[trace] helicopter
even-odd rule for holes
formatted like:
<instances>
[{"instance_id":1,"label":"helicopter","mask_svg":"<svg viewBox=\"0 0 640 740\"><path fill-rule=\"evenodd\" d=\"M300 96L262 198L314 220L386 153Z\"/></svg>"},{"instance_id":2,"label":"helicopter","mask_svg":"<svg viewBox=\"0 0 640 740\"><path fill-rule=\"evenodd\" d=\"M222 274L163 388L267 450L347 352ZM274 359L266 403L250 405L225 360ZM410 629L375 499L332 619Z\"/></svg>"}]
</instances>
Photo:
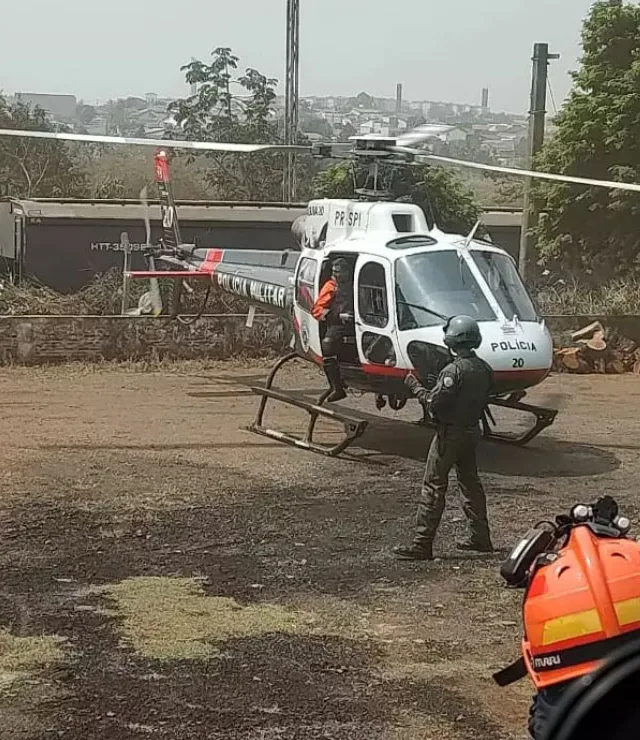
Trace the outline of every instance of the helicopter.
<instances>
[{"instance_id":1,"label":"helicopter","mask_svg":"<svg viewBox=\"0 0 640 740\"><path fill-rule=\"evenodd\" d=\"M483 341L477 352L494 370L494 392L481 424L484 436L491 440L518 445L526 444L554 422L558 411L522 402L529 389L540 384L552 370L553 340L520 276L513 258L498 246L477 236L479 221L468 235L444 233L434 223L430 228L423 210L415 203L395 201L383 186L383 165L411 165L425 163L459 165L520 176L640 191L640 185L587 179L482 164L438 156L414 147L421 142L420 127L396 138L377 135L353 136L346 155L335 152L345 145L315 143L311 146L236 144L98 136L69 133L0 130L0 135L34 137L156 147L154 179L159 193L163 234L160 246L148 244L146 254L149 270L124 272L127 279L150 279L151 289L145 296L147 311L158 315L162 309L157 280L173 278L171 315L180 320L180 298L184 283L191 279L207 281L208 287L244 298L250 306L248 324L252 323L256 308L287 318L292 328L291 351L277 360L264 385L251 388L260 398L257 414L248 430L300 447L335 457L362 435L368 422L333 405L323 405L332 390L325 391L315 402L273 388L274 379L283 366L297 358L322 367L323 324L312 316L311 308L324 282L331 276L331 261L339 257L349 262L353 279L353 330L344 337L338 361L346 388L375 396L376 407L402 410L411 396L403 381L409 372L415 372L425 385L433 384L440 371L452 358L444 344L443 328L453 315L466 314L479 321ZM169 172L168 153L169 148L245 153L270 151L305 152L321 158L344 157L369 163L365 185L355 190L361 200L319 199L309 201L306 213L291 225L299 249L278 251L208 248L183 243ZM264 426L263 417L268 399L305 409L311 418L302 438ZM534 423L521 434L498 432L491 405L533 415ZM314 441L313 434L318 418L327 418L343 424L344 438L330 447ZM431 424L425 416L420 423Z\"/></svg>"}]
</instances>

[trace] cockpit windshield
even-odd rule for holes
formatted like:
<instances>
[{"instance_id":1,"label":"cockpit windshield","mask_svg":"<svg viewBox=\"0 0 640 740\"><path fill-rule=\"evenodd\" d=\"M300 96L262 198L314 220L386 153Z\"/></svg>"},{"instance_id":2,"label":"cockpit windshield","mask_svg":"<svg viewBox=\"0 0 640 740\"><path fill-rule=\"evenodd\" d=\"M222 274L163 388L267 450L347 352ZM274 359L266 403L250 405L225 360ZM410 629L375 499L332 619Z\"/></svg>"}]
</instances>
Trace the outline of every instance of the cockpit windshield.
<instances>
[{"instance_id":1,"label":"cockpit windshield","mask_svg":"<svg viewBox=\"0 0 640 740\"><path fill-rule=\"evenodd\" d=\"M467 314L479 321L488 321L497 319L495 315L463 256L452 250L414 254L397 260L395 264L396 274L396 295L398 326L401 331L435 325L444 323L443 319L458 314Z\"/></svg>"},{"instance_id":2,"label":"cockpit windshield","mask_svg":"<svg viewBox=\"0 0 640 740\"><path fill-rule=\"evenodd\" d=\"M489 251L471 250L470 253L474 261L480 270L507 319L511 320L515 316L521 321L538 321L537 312L519 275L512 259L507 255Z\"/></svg>"}]
</instances>

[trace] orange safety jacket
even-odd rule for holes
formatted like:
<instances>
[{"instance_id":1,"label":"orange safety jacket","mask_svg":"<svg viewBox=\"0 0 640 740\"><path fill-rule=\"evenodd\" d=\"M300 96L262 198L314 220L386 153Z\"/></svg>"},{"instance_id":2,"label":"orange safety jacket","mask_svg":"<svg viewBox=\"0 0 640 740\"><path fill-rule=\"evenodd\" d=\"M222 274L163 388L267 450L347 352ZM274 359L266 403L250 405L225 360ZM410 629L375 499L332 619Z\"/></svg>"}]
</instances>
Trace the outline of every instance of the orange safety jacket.
<instances>
[{"instance_id":1,"label":"orange safety jacket","mask_svg":"<svg viewBox=\"0 0 640 740\"><path fill-rule=\"evenodd\" d=\"M313 317L319 321L325 318L331 310L333 301L336 295L338 288L336 280L334 278L330 278L323 285L311 311Z\"/></svg>"}]
</instances>

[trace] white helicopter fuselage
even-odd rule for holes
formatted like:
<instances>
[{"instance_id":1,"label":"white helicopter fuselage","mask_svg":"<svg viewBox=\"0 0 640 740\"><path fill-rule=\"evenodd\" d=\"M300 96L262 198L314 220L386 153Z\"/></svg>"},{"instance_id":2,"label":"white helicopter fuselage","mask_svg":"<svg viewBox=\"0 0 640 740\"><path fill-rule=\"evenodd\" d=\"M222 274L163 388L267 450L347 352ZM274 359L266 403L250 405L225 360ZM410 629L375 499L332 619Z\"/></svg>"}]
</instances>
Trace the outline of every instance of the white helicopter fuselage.
<instances>
[{"instance_id":1,"label":"white helicopter fuselage","mask_svg":"<svg viewBox=\"0 0 640 740\"><path fill-rule=\"evenodd\" d=\"M517 271L514 260L503 250L485 242L429 229L424 213L416 204L391 202L362 202L343 200L317 200L309 202L307 215L297 227L303 249L292 280L294 284L293 315L299 350L317 363L322 359L320 324L311 316L311 305L329 274L329 258L339 255L349 259L353 266L355 337L354 373L376 379L402 378L417 365L416 358L431 355L427 363L434 371L446 364L442 316L468 314L478 321L483 339L477 354L493 367L498 395L526 389L541 382L550 371L552 360L552 339L543 319L539 317Z\"/></svg>"}]
</instances>

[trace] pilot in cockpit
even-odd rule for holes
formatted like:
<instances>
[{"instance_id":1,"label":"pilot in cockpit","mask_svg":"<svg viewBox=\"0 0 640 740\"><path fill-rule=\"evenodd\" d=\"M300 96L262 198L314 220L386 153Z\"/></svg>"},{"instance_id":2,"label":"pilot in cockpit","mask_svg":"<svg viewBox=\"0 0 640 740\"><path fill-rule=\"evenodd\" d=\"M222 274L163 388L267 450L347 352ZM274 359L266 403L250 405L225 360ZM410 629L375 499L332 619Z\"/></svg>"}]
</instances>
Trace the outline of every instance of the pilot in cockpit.
<instances>
[{"instance_id":1,"label":"pilot in cockpit","mask_svg":"<svg viewBox=\"0 0 640 740\"><path fill-rule=\"evenodd\" d=\"M322 340L323 362L323 367L332 391L326 400L331 403L345 398L346 394L340 370L339 359L339 353L343 338L349 325L353 323L353 313L354 307L352 269L348 259L338 257L332 262L332 277L324 283L314 304L312 310L313 317L326 325L326 332Z\"/></svg>"}]
</instances>

